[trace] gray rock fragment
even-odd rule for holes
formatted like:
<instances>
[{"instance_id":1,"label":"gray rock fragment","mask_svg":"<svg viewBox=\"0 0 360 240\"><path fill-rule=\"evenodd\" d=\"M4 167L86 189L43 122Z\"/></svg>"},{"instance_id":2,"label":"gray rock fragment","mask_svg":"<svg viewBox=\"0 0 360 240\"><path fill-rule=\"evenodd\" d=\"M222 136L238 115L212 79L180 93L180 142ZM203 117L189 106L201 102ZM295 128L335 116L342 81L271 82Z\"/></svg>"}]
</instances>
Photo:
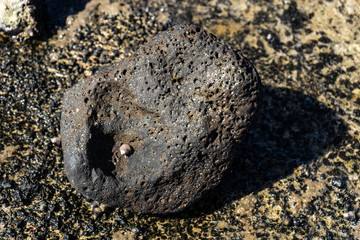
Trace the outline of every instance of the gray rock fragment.
<instances>
[{"instance_id":1,"label":"gray rock fragment","mask_svg":"<svg viewBox=\"0 0 360 240\"><path fill-rule=\"evenodd\" d=\"M114 206L137 212L160 213L178 212L200 198L205 192L218 184L231 162L232 148L236 142L240 141L250 126L257 111L261 88L260 79L253 65L236 49L228 43L197 27L181 25L159 35L143 46L132 56L110 66L72 87L64 96L61 126L61 135L66 172L70 181L77 190L87 197L110 206ZM131 154L121 154L120 149L125 144L131 146Z\"/></svg>"},{"instance_id":2,"label":"gray rock fragment","mask_svg":"<svg viewBox=\"0 0 360 240\"><path fill-rule=\"evenodd\" d=\"M28 38L38 34L39 30L42 26L40 25L43 23L38 20L45 17L44 16L40 17L38 16L47 14L44 11L44 4L42 0L2 0L0 3L0 31L2 31L14 35L21 33L22 38Z\"/></svg>"}]
</instances>

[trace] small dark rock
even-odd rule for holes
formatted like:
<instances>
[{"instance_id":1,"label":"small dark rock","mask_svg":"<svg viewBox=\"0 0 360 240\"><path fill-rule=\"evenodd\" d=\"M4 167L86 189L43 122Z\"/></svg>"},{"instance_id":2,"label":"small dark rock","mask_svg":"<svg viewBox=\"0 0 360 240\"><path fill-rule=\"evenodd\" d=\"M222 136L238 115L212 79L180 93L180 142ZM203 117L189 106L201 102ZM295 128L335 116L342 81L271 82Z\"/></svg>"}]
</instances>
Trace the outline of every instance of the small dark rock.
<instances>
[{"instance_id":1,"label":"small dark rock","mask_svg":"<svg viewBox=\"0 0 360 240\"><path fill-rule=\"evenodd\" d=\"M339 177L335 177L331 179L331 184L335 187L341 189L346 188L346 180L343 178Z\"/></svg>"},{"instance_id":2,"label":"small dark rock","mask_svg":"<svg viewBox=\"0 0 360 240\"><path fill-rule=\"evenodd\" d=\"M0 182L0 188L7 189L14 187L16 184L12 181L2 181L4 182Z\"/></svg>"},{"instance_id":3,"label":"small dark rock","mask_svg":"<svg viewBox=\"0 0 360 240\"><path fill-rule=\"evenodd\" d=\"M131 211L157 213L166 213L180 211L201 197L205 192L218 184L231 162L232 148L235 142L239 142L252 123L257 110L261 89L260 79L253 65L236 49L226 42L195 26L177 26L159 35L143 46L132 56L101 70L96 74L71 88L64 96L61 124L61 135L66 171L70 181L77 190L87 197L109 206L117 206ZM120 148L124 143L131 147L129 154L120 154Z\"/></svg>"},{"instance_id":4,"label":"small dark rock","mask_svg":"<svg viewBox=\"0 0 360 240\"><path fill-rule=\"evenodd\" d=\"M20 195L22 200L24 204L29 204L32 198L38 193L38 188L40 188L36 185L31 183L25 182L20 185Z\"/></svg>"},{"instance_id":5,"label":"small dark rock","mask_svg":"<svg viewBox=\"0 0 360 240\"><path fill-rule=\"evenodd\" d=\"M310 97L306 97L304 100L303 105L306 110L310 110L314 107L314 103L312 99Z\"/></svg>"}]
</instances>

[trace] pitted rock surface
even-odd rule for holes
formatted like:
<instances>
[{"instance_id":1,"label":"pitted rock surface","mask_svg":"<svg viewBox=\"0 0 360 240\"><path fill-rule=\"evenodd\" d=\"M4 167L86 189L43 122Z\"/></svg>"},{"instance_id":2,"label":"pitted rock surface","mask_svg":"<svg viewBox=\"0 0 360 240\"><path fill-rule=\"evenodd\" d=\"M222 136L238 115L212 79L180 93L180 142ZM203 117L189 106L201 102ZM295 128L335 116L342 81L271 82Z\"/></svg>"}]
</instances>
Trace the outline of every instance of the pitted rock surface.
<instances>
[{"instance_id":1,"label":"pitted rock surface","mask_svg":"<svg viewBox=\"0 0 360 240\"><path fill-rule=\"evenodd\" d=\"M240 141L255 116L261 91L260 79L253 65L236 49L228 43L197 27L181 25L177 26L155 37L130 57L103 69L96 74L72 87L64 96L61 129L66 172L70 181L79 192L91 199L96 200L110 206L116 206L137 212L166 213L180 211L201 197L205 192L218 184L231 162L232 149L235 143ZM127 143L131 148L130 154L120 154L120 147Z\"/></svg>"}]
</instances>

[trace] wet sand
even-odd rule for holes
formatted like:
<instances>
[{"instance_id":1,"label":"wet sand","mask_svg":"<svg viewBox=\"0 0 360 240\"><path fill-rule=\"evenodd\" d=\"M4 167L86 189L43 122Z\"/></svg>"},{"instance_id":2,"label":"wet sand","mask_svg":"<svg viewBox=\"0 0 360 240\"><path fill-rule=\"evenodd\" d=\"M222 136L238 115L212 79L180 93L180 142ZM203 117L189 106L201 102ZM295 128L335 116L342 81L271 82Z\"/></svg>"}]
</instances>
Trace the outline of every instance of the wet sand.
<instances>
[{"instance_id":1,"label":"wet sand","mask_svg":"<svg viewBox=\"0 0 360 240\"><path fill-rule=\"evenodd\" d=\"M0 38L0 238L7 239L166 239L358 239L360 235L359 177L360 121L360 5L357 0L311 2L307 1L226 1L222 0L206 2L200 1L106 1L94 0L87 3L86 8L75 11L63 21L64 25L56 28L44 39L15 42L3 34ZM100 68L130 55L153 35L165 30L176 23L195 23L238 47L255 64L264 85L264 94L259 116L243 143L238 145L235 163L220 185L187 211L174 215L162 216L130 213L118 208L107 208L94 219L90 203L77 193L67 180L64 170L61 146L58 138L62 96L65 90Z\"/></svg>"}]
</instances>

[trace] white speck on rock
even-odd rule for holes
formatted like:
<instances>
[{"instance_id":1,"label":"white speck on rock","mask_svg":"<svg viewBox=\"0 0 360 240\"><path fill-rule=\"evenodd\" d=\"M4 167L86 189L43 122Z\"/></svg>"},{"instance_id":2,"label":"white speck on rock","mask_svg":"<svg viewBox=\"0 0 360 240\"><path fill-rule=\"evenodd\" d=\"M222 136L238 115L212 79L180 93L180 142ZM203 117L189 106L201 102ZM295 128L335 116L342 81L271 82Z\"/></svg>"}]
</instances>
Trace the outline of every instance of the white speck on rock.
<instances>
[{"instance_id":1,"label":"white speck on rock","mask_svg":"<svg viewBox=\"0 0 360 240\"><path fill-rule=\"evenodd\" d=\"M123 155L129 155L131 153L132 149L130 145L126 144L122 144L120 147L120 154Z\"/></svg>"}]
</instances>

